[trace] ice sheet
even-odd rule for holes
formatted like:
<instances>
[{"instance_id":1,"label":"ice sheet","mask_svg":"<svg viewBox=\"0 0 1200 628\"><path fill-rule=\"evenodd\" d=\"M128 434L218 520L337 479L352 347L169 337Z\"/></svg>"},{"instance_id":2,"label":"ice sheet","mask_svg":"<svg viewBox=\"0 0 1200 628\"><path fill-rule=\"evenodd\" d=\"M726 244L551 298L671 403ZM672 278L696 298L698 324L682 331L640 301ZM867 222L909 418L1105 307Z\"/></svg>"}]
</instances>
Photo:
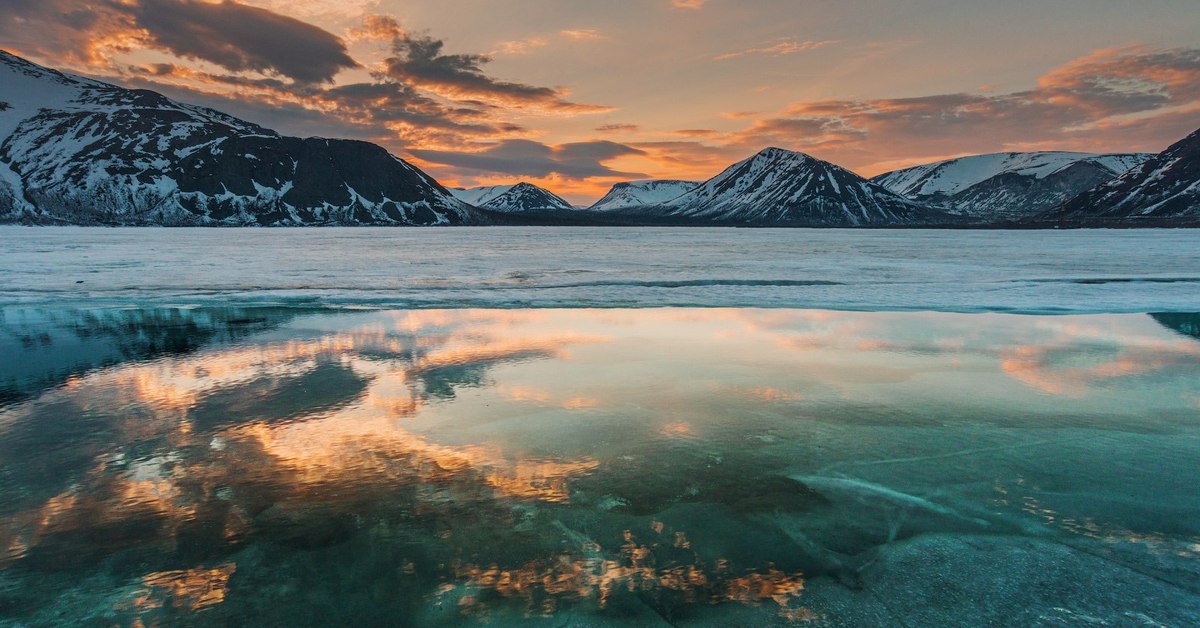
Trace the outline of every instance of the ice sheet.
<instances>
[{"instance_id":1,"label":"ice sheet","mask_svg":"<svg viewBox=\"0 0 1200 628\"><path fill-rule=\"evenodd\" d=\"M1033 313L1200 311L1200 232L1186 230L1066 231L783 230L630 228L223 229L133 229L0 227L0 304L173 304L254 303L423 308L450 307L788 307L863 310L999 311Z\"/></svg>"}]
</instances>

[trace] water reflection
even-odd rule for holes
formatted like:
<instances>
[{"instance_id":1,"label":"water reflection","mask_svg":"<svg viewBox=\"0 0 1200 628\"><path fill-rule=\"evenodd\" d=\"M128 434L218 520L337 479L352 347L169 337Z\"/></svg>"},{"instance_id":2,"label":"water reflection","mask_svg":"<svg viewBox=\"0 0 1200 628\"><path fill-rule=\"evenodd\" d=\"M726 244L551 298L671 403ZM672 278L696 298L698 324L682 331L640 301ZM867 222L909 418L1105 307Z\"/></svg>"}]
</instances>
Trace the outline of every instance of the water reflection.
<instances>
[{"instance_id":1,"label":"water reflection","mask_svg":"<svg viewBox=\"0 0 1200 628\"><path fill-rule=\"evenodd\" d=\"M269 308L144 309L65 310L0 308L0 355L14 357L0 362L0 406L27 398L97 368L129 361L151 359L163 355L186 354L207 345L228 343L282 324L296 316L302 310Z\"/></svg>"},{"instance_id":2,"label":"water reflection","mask_svg":"<svg viewBox=\"0 0 1200 628\"><path fill-rule=\"evenodd\" d=\"M885 588L905 547L949 535L1063 544L1108 561L1096 578L1147 574L1174 587L1173 610L1150 616L1166 623L1193 609L1200 594L1200 501L1194 492L1200 350L1187 315L1039 317L733 310L309 312L198 310L133 314L9 311L3 320L29 338L96 323L109 343L70 368L38 366L0 413L0 613L34 624L56 617L145 624L195 617L219 624L252 614L276 623L393 623L398 615L417 623L556 621L780 623L880 619L898 591ZM36 365L47 345L33 341L16 350Z\"/></svg>"}]
</instances>

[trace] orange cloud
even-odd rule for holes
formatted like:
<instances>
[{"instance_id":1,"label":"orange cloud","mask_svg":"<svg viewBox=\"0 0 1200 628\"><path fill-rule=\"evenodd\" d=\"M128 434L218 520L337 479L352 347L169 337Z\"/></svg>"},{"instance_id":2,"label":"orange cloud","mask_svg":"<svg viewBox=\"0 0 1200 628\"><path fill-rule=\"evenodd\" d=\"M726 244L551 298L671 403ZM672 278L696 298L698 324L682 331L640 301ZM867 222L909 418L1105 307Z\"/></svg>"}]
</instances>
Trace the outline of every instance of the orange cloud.
<instances>
[{"instance_id":1,"label":"orange cloud","mask_svg":"<svg viewBox=\"0 0 1200 628\"><path fill-rule=\"evenodd\" d=\"M1065 64L1043 75L1034 89L1004 94L955 93L894 99L806 101L793 104L779 116L759 119L731 139L731 143L752 146L783 144L853 168L870 176L900 162L929 160L932 156L955 155L992 151L1052 148L1063 150L1159 150L1195 128L1195 112L1200 111L1200 49L1154 49L1129 47L1100 50Z\"/></svg>"},{"instance_id":2,"label":"orange cloud","mask_svg":"<svg viewBox=\"0 0 1200 628\"><path fill-rule=\"evenodd\" d=\"M349 30L349 37L354 40L378 40L389 41L403 36L407 33L395 17L376 14L369 14L363 17L361 26Z\"/></svg>"},{"instance_id":3,"label":"orange cloud","mask_svg":"<svg viewBox=\"0 0 1200 628\"><path fill-rule=\"evenodd\" d=\"M714 57L715 60L727 60L751 55L784 56L815 50L827 46L840 43L840 40L824 40L818 41L812 40L800 41L793 38L778 41L773 44L724 54Z\"/></svg>"},{"instance_id":4,"label":"orange cloud","mask_svg":"<svg viewBox=\"0 0 1200 628\"><path fill-rule=\"evenodd\" d=\"M536 37L522 40L504 41L499 43L498 48L494 54L521 55L530 53L534 50L548 46L549 42L543 38Z\"/></svg>"},{"instance_id":5,"label":"orange cloud","mask_svg":"<svg viewBox=\"0 0 1200 628\"><path fill-rule=\"evenodd\" d=\"M607 124L595 128L596 131L604 133L629 133L639 131L640 127L634 124Z\"/></svg>"},{"instance_id":6,"label":"orange cloud","mask_svg":"<svg viewBox=\"0 0 1200 628\"><path fill-rule=\"evenodd\" d=\"M605 37L598 29L586 28L584 29L567 29L560 31L561 36L574 40L597 40L602 39Z\"/></svg>"}]
</instances>

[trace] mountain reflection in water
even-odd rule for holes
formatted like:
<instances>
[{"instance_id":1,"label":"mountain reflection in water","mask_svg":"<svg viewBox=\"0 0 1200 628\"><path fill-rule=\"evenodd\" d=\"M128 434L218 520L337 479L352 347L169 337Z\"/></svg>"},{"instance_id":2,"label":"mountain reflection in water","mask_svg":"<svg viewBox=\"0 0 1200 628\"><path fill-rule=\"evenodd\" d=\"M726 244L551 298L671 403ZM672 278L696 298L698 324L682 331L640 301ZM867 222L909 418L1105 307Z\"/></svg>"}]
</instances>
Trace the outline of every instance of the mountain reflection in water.
<instances>
[{"instance_id":1,"label":"mountain reflection in water","mask_svg":"<svg viewBox=\"0 0 1200 628\"><path fill-rule=\"evenodd\" d=\"M220 308L192 310L5 310L7 395L0 406L0 616L19 623L226 623L253 616L269 624L522 622L587 623L945 623L986 616L1003 623L1071 623L1085 616L1128 622L1131 612L1164 624L1188 623L1200 613L1200 499L1194 489L1200 441L1200 349L1193 315L1047 317L763 310L479 310L352 312ZM1044 583L1049 564L1060 570L1060 581ZM969 595L944 598L950 584Z\"/></svg>"}]
</instances>

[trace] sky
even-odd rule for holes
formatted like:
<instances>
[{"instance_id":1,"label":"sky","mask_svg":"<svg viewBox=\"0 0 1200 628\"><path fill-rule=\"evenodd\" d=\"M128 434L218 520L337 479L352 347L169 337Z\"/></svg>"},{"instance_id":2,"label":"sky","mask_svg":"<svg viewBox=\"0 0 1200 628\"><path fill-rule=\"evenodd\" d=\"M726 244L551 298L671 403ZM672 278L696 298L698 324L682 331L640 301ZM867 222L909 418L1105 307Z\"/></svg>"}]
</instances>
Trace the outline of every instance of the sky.
<instances>
[{"instance_id":1,"label":"sky","mask_svg":"<svg viewBox=\"0 0 1200 628\"><path fill-rule=\"evenodd\" d=\"M1186 0L472 0L6 0L0 8L0 47L42 64L212 107L291 135L355 138L379 143L452 187L532 181L578 203L590 203L618 181L655 178L702 180L770 145L801 151L869 176L902 167L970 154L1022 150L1159 151L1200 127L1200 2Z\"/></svg>"}]
</instances>

